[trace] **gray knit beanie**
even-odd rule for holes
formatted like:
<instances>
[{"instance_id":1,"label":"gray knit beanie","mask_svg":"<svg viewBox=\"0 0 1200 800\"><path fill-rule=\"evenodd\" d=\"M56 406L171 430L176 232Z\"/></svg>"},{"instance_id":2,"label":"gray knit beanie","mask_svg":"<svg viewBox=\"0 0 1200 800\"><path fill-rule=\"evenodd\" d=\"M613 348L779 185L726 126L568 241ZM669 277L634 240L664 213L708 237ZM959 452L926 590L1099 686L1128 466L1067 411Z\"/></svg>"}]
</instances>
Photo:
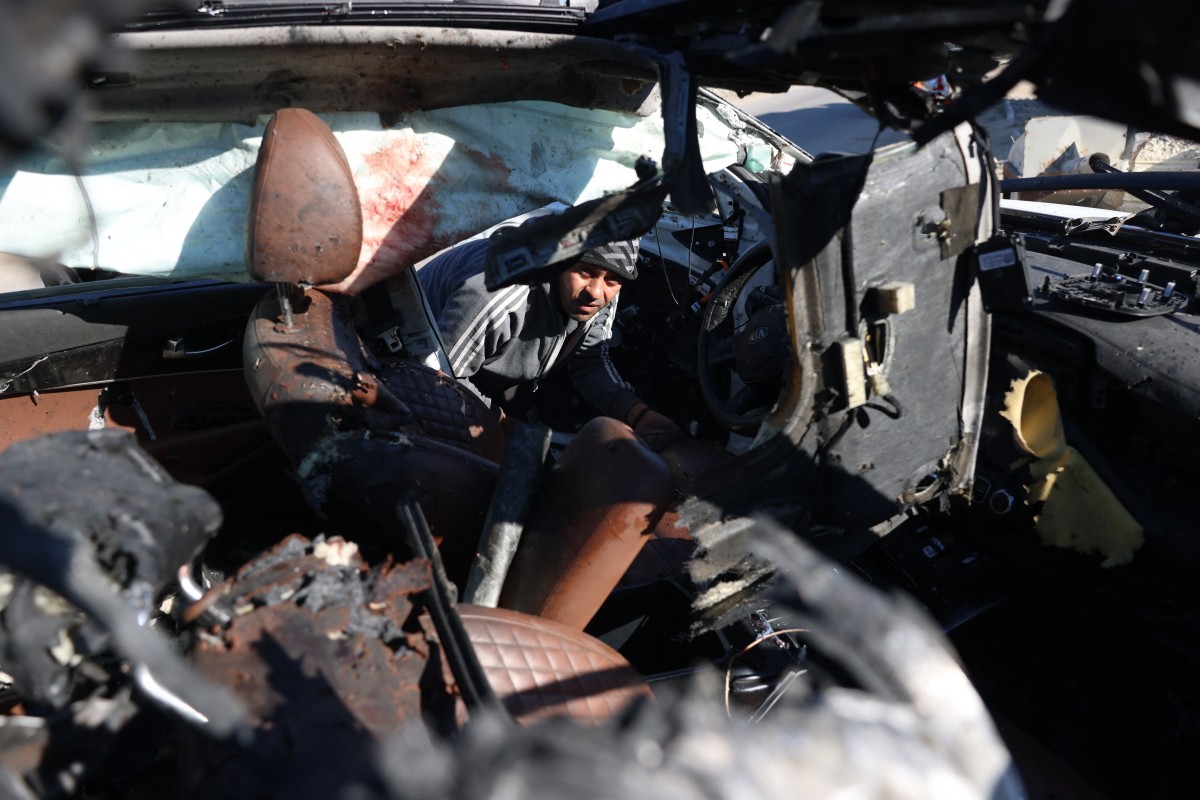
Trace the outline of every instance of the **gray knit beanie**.
<instances>
[{"instance_id":1,"label":"gray knit beanie","mask_svg":"<svg viewBox=\"0 0 1200 800\"><path fill-rule=\"evenodd\" d=\"M606 244L589 251L579 258L582 261L606 268L626 280L633 280L637 278L638 242L634 240L625 240Z\"/></svg>"}]
</instances>

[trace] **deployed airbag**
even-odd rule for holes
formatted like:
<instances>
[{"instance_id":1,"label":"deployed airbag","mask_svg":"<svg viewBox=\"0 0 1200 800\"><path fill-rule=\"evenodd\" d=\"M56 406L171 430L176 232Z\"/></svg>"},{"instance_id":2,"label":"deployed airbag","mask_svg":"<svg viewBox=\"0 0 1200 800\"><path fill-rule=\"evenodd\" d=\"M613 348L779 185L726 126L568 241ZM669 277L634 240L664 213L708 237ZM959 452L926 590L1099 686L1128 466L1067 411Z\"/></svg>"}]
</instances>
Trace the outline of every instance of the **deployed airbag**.
<instances>
[{"instance_id":1,"label":"deployed airbag","mask_svg":"<svg viewBox=\"0 0 1200 800\"><path fill-rule=\"evenodd\" d=\"M413 112L390 122L373 113L321 114L346 153L362 203L363 243L357 271L341 288L355 291L489 226L552 201L574 204L626 188L638 180L633 167L640 155L662 160L662 119L536 102L515 102ZM65 153L46 149L22 156L0 175L0 251L31 257L50 257L74 268L103 268L127 274L244 280L244 229L255 164L267 117L251 125L231 123L96 123L80 161L86 165L78 182ZM735 161L747 134L703 108L701 146L708 172ZM94 233L81 185L94 212Z\"/></svg>"}]
</instances>

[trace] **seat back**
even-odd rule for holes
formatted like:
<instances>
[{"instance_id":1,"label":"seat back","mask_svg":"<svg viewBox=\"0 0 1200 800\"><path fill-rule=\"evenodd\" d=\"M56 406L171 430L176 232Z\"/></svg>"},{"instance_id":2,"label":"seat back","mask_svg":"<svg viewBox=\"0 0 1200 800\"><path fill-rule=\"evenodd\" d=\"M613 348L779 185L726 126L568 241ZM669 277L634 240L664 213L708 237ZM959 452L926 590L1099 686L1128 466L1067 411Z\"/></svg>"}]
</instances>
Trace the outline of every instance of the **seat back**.
<instances>
[{"instance_id":1,"label":"seat back","mask_svg":"<svg viewBox=\"0 0 1200 800\"><path fill-rule=\"evenodd\" d=\"M247 384L276 441L294 464L310 501L319 505L335 494L386 525L394 525L396 503L415 494L441 544L448 569L456 578L465 578L491 494L504 437L497 420L478 398L446 376L412 362L379 363L366 355L344 297L305 287L341 282L357 267L362 243L362 214L353 174L341 147L324 121L304 109L281 109L267 125L258 159L247 224L247 271L256 280L303 288L268 293L252 313L242 346Z\"/></svg>"},{"instance_id":2,"label":"seat back","mask_svg":"<svg viewBox=\"0 0 1200 800\"><path fill-rule=\"evenodd\" d=\"M641 443L626 424L610 418L596 418L583 427L551 471L538 494L500 598L500 606L558 622L579 629L584 628L617 584L650 535L674 494L670 472L664 461Z\"/></svg>"}]
</instances>

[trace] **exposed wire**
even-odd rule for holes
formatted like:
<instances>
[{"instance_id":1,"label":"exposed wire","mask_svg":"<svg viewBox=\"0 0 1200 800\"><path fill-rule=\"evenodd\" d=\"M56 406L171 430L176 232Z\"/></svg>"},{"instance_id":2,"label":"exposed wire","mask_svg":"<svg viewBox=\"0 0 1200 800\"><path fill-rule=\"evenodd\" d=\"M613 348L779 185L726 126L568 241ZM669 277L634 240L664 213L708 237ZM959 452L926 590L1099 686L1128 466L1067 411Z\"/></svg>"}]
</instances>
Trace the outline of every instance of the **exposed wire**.
<instances>
[{"instance_id":1,"label":"exposed wire","mask_svg":"<svg viewBox=\"0 0 1200 800\"><path fill-rule=\"evenodd\" d=\"M772 632L755 640L730 658L726 668L724 693L725 709L728 717L732 718L732 714L730 702L731 690L731 678L734 661L766 641L775 639L786 634L811 632L806 628L790 628Z\"/></svg>"},{"instance_id":2,"label":"exposed wire","mask_svg":"<svg viewBox=\"0 0 1200 800\"><path fill-rule=\"evenodd\" d=\"M696 232L696 216L691 216L691 235L688 248L688 259L686 265L689 277L691 274L692 268L692 264L691 264L694 253L694 247Z\"/></svg>"},{"instance_id":3,"label":"exposed wire","mask_svg":"<svg viewBox=\"0 0 1200 800\"><path fill-rule=\"evenodd\" d=\"M665 257L663 253L661 236L659 230L659 223L656 219L654 227L656 245L657 243L659 257L664 279L672 300L678 308L682 309L682 305L677 298L673 290L667 269Z\"/></svg>"},{"instance_id":4,"label":"exposed wire","mask_svg":"<svg viewBox=\"0 0 1200 800\"><path fill-rule=\"evenodd\" d=\"M879 412L892 419L900 419L903 414L903 410L898 400L892 394L880 396L880 400L888 404L889 408L874 402L869 402L863 405Z\"/></svg>"}]
</instances>

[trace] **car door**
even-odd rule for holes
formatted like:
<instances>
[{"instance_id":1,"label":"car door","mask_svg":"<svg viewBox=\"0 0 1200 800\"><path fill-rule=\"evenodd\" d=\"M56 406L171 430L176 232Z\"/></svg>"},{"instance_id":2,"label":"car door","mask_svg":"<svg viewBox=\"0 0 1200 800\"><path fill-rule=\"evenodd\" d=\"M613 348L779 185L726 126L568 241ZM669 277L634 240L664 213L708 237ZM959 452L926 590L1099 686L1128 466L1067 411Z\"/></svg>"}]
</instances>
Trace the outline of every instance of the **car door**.
<instances>
[{"instance_id":1,"label":"car door","mask_svg":"<svg viewBox=\"0 0 1200 800\"><path fill-rule=\"evenodd\" d=\"M242 374L241 341L247 315L264 290L260 285L210 281L171 281L141 278L118 278L0 294L0 447L55 431L120 428L128 430L179 479L205 484L269 445L269 436L248 394Z\"/></svg>"}]
</instances>

